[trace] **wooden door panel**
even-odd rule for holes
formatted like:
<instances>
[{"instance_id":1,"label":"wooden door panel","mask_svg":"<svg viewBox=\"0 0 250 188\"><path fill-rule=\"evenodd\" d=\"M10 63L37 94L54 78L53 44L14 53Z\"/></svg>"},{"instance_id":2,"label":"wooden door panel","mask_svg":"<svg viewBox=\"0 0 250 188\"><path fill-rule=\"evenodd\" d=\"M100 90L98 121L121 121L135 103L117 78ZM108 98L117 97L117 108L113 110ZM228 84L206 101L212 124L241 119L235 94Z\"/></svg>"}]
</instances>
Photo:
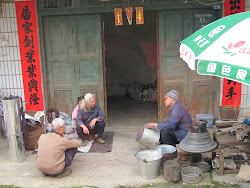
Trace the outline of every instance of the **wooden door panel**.
<instances>
[{"instance_id":1,"label":"wooden door panel","mask_svg":"<svg viewBox=\"0 0 250 188\"><path fill-rule=\"evenodd\" d=\"M190 70L185 62L180 57L179 50L180 42L185 38L203 26L203 24L207 24L216 19L212 10L184 10L186 11L177 10L175 11L161 11L159 14L159 35L160 51L159 74L158 76L160 85L159 90L160 95L159 98L159 120L161 121L165 120L168 114L164 105L163 101L165 93L173 89L177 90L179 93L179 100L190 113L194 120L197 113L211 113L216 114L217 110L216 105L219 101L219 85L218 78L209 76L204 76L198 75L196 71Z\"/></svg>"},{"instance_id":2,"label":"wooden door panel","mask_svg":"<svg viewBox=\"0 0 250 188\"><path fill-rule=\"evenodd\" d=\"M103 76L102 55L102 51L101 28L101 20L100 15L86 15L82 16L78 16L76 20L77 30L78 45L77 46L77 58L79 69L79 83L81 96L89 92L96 94L96 99L97 103L101 108L104 112L104 103L103 80Z\"/></svg>"},{"instance_id":3,"label":"wooden door panel","mask_svg":"<svg viewBox=\"0 0 250 188\"><path fill-rule=\"evenodd\" d=\"M164 121L168 115L168 111L166 109L164 102L163 102L165 94L169 91L174 89L181 93L183 92L184 82L184 65L178 56L179 56L179 49L180 41L183 37L184 33L183 29L184 19L183 15L178 13L173 13L175 12L170 13L162 11L159 16L159 26L160 60L159 69L160 75L157 76L160 81L159 94L160 92L159 103L159 107L160 107L158 111L159 115L159 121ZM182 95L180 95L180 102L182 102Z\"/></svg>"},{"instance_id":4,"label":"wooden door panel","mask_svg":"<svg viewBox=\"0 0 250 188\"><path fill-rule=\"evenodd\" d=\"M100 74L99 72L97 63L98 63L96 59L92 59L88 58L90 59L79 59L80 67L80 83L83 84L92 83L96 83L98 82L100 78Z\"/></svg>"},{"instance_id":5,"label":"wooden door panel","mask_svg":"<svg viewBox=\"0 0 250 188\"><path fill-rule=\"evenodd\" d=\"M99 52L101 49L99 48L101 44L101 28L100 15L86 15L84 16L78 16L77 19L78 41L77 39L78 45L78 55L88 54L97 56Z\"/></svg>"},{"instance_id":6,"label":"wooden door panel","mask_svg":"<svg viewBox=\"0 0 250 188\"><path fill-rule=\"evenodd\" d=\"M190 108L190 113L192 113L192 110L198 111L200 113L204 114L208 113L212 113L213 111L212 106L213 108L213 96L209 94L212 93L208 90L212 90L212 86L210 85L206 85L202 84L200 85L194 85L193 88L193 93L192 97L193 105L191 109ZM200 100L197 100L198 99ZM194 112L193 113L194 115Z\"/></svg>"},{"instance_id":7,"label":"wooden door panel","mask_svg":"<svg viewBox=\"0 0 250 188\"><path fill-rule=\"evenodd\" d=\"M58 58L67 58L67 57L69 54L69 48L72 43L72 42L70 39L70 33L69 22L68 20L61 17L50 17L45 20L47 20L47 24L43 25L46 27L45 30L49 30L49 33L47 33L46 34L46 38L50 41L49 45L50 49L50 52L48 52L52 55L52 59L53 57ZM50 35L48 36L47 36L48 34Z\"/></svg>"},{"instance_id":8,"label":"wooden door panel","mask_svg":"<svg viewBox=\"0 0 250 188\"><path fill-rule=\"evenodd\" d=\"M46 68L47 68L49 97L48 108L52 107L64 112L71 114L76 103L77 96L84 95L89 92L94 93L97 101L104 112L103 74L102 57L101 23L100 14L92 14L90 15L64 16L55 16L43 18L43 24L45 44Z\"/></svg>"},{"instance_id":9,"label":"wooden door panel","mask_svg":"<svg viewBox=\"0 0 250 188\"><path fill-rule=\"evenodd\" d=\"M164 77L165 81L176 80L176 81L181 80L183 81L184 79L184 74L185 64L182 63L184 62L180 60L182 59L178 59L175 57L165 57L164 60L164 65L165 63L164 70Z\"/></svg>"},{"instance_id":10,"label":"wooden door panel","mask_svg":"<svg viewBox=\"0 0 250 188\"><path fill-rule=\"evenodd\" d=\"M73 92L72 94L72 90L67 90L65 89L61 90L57 90L55 87L54 91L54 95L57 97L54 98L54 102L53 102L56 108L63 112L68 113L70 116L72 112L68 110L71 109L72 109L72 104L74 104L74 102L72 98ZM62 102L64 101L68 101L68 103Z\"/></svg>"},{"instance_id":11,"label":"wooden door panel","mask_svg":"<svg viewBox=\"0 0 250 188\"><path fill-rule=\"evenodd\" d=\"M46 65L48 78L49 102L48 101L49 106L46 108L56 108L61 111L68 113L72 112L74 103L72 97L72 92L74 85L74 77L73 79L74 71L73 63L70 52L72 47L72 34L71 29L70 18L66 16L56 16L54 17L48 17L44 18L43 22L45 45L46 61Z\"/></svg>"},{"instance_id":12,"label":"wooden door panel","mask_svg":"<svg viewBox=\"0 0 250 188\"><path fill-rule=\"evenodd\" d=\"M71 75L69 70L72 70L71 63L70 65L69 61L52 61L52 70L51 70L53 77L53 87L56 88L71 88L72 86L73 79L72 75Z\"/></svg>"},{"instance_id":13,"label":"wooden door panel","mask_svg":"<svg viewBox=\"0 0 250 188\"><path fill-rule=\"evenodd\" d=\"M169 15L164 15L164 29L165 33L164 40L164 45L162 45L166 48L162 50L165 50L167 56L171 56L175 57L180 54L179 53L180 40L182 40L184 31L183 30L184 20L183 15L179 14L171 14L171 16Z\"/></svg>"}]
</instances>

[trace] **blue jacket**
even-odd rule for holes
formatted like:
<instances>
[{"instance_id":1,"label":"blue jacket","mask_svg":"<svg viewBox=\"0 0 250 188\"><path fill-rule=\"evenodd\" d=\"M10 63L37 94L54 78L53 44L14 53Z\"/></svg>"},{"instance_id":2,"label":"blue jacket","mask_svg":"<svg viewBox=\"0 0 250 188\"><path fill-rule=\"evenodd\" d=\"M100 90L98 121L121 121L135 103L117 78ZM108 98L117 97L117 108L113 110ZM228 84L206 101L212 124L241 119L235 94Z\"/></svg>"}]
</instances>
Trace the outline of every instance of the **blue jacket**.
<instances>
[{"instance_id":1,"label":"blue jacket","mask_svg":"<svg viewBox=\"0 0 250 188\"><path fill-rule=\"evenodd\" d=\"M90 122L95 118L97 118L101 121L104 121L104 116L102 112L100 107L96 105L95 104L94 108L91 109L91 111L87 111L85 114L81 109L78 110L78 114L76 119L76 123L78 127L79 126L82 124L83 124L88 127L89 127Z\"/></svg>"},{"instance_id":2,"label":"blue jacket","mask_svg":"<svg viewBox=\"0 0 250 188\"><path fill-rule=\"evenodd\" d=\"M157 124L157 129L161 131L161 130L166 129L172 129L174 132L179 142L184 139L187 134L189 130L189 127L192 123L192 119L189 113L182 105L182 104L177 101L176 101L171 108L169 117L167 121L163 122Z\"/></svg>"}]
</instances>

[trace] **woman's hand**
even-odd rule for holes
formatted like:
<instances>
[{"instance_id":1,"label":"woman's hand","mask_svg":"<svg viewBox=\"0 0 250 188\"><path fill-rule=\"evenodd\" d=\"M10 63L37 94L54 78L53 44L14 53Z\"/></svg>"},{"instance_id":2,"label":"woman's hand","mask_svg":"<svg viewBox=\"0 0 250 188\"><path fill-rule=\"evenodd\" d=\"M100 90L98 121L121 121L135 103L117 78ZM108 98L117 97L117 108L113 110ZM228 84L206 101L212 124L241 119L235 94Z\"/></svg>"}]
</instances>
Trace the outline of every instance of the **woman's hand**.
<instances>
[{"instance_id":1,"label":"woman's hand","mask_svg":"<svg viewBox=\"0 0 250 188\"><path fill-rule=\"evenodd\" d=\"M92 130L93 129L95 125L97 120L99 119L95 118L90 122L90 126Z\"/></svg>"},{"instance_id":2,"label":"woman's hand","mask_svg":"<svg viewBox=\"0 0 250 188\"><path fill-rule=\"evenodd\" d=\"M87 134L88 136L89 134L89 130L86 126L82 124L82 125L79 126L82 127L83 131L83 133Z\"/></svg>"},{"instance_id":3,"label":"woman's hand","mask_svg":"<svg viewBox=\"0 0 250 188\"><path fill-rule=\"evenodd\" d=\"M157 123L148 123L143 126L147 127L145 128L156 129Z\"/></svg>"}]
</instances>

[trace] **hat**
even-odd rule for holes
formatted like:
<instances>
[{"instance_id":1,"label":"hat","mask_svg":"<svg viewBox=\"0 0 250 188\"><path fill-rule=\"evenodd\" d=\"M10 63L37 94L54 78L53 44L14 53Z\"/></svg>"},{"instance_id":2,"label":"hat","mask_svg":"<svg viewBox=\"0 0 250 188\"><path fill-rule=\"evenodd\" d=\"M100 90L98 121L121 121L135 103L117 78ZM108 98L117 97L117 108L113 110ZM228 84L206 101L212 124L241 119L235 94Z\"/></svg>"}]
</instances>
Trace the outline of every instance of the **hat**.
<instances>
[{"instance_id":1,"label":"hat","mask_svg":"<svg viewBox=\"0 0 250 188\"><path fill-rule=\"evenodd\" d=\"M164 95L167 96L168 96L172 98L177 101L178 101L178 97L179 93L175 90L171 90L171 91Z\"/></svg>"}]
</instances>

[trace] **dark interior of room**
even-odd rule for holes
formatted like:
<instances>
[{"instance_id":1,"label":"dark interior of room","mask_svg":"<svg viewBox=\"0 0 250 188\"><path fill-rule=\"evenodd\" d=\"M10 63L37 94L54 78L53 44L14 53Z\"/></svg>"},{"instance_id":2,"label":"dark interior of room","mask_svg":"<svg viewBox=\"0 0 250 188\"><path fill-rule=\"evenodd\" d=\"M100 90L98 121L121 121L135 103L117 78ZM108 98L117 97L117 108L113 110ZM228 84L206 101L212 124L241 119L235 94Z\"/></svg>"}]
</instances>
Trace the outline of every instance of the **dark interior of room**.
<instances>
[{"instance_id":1,"label":"dark interior of room","mask_svg":"<svg viewBox=\"0 0 250 188\"><path fill-rule=\"evenodd\" d=\"M157 107L156 103L157 99L157 41L156 11L144 11L144 25L136 25L135 15L135 11L133 11L132 25L129 26L126 15L123 11L123 25L119 26L115 26L115 20L114 13L106 13L103 15L104 23L105 58L106 72L106 84L108 104L108 113L110 116L110 112L118 102L122 109L122 104L128 107L132 105L126 105L124 104L135 103L139 104L147 102L153 102L156 113L157 113ZM141 106L135 105L134 109Z\"/></svg>"}]
</instances>

